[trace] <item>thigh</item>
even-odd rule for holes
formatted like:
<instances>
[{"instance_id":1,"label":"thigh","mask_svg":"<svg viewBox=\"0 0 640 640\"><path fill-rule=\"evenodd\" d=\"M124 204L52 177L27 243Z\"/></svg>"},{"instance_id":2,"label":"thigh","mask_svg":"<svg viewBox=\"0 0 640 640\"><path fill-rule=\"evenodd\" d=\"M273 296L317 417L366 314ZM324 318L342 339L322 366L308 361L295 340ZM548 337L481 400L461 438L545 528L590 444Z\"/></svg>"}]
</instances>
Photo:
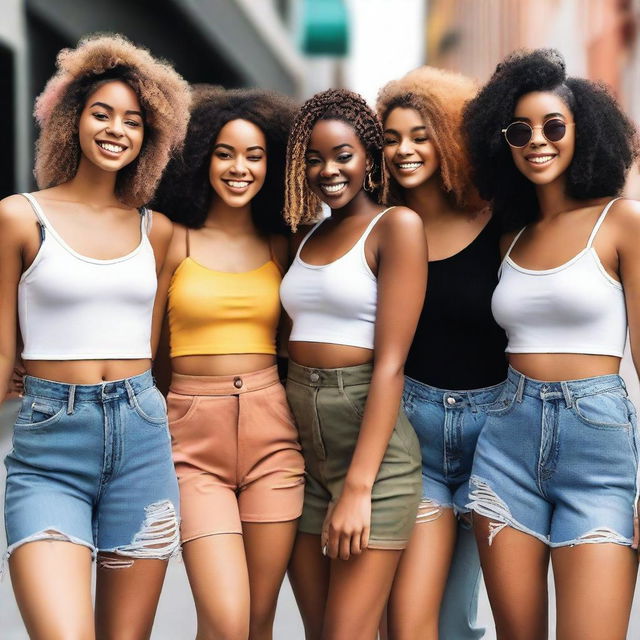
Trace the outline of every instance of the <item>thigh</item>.
<instances>
[{"instance_id":1,"label":"thigh","mask_svg":"<svg viewBox=\"0 0 640 640\"><path fill-rule=\"evenodd\" d=\"M275 523L243 523L243 535L250 589L250 613L251 631L250 636L252 640L271 638L272 629L279 592L290 557L297 529L297 521Z\"/></svg>"},{"instance_id":2,"label":"thigh","mask_svg":"<svg viewBox=\"0 0 640 640\"><path fill-rule=\"evenodd\" d=\"M626 546L609 543L595 543L554 549L551 553L556 589L557 615L557 640L622 640L626 639L636 579L638 564L635 551Z\"/></svg>"},{"instance_id":3,"label":"thigh","mask_svg":"<svg viewBox=\"0 0 640 640\"><path fill-rule=\"evenodd\" d=\"M456 519L451 508L444 508L437 519L416 524L407 548L403 551L393 583L387 606L387 626L389 637L396 639L437 639L439 612L456 538ZM415 602L420 602L422 606L416 607Z\"/></svg>"},{"instance_id":4,"label":"thigh","mask_svg":"<svg viewBox=\"0 0 640 640\"><path fill-rule=\"evenodd\" d=\"M249 637L249 606L250 600L249 579L242 535L232 534L220 534L201 538L185 543L183 549L183 557L195 603L198 621L198 633L205 637L220 637L231 640Z\"/></svg>"},{"instance_id":5,"label":"thigh","mask_svg":"<svg viewBox=\"0 0 640 640\"><path fill-rule=\"evenodd\" d=\"M147 640L150 636L168 562L156 559L137 559L128 566L123 566L121 557L113 554L99 554L96 575L96 601L95 624L97 640ZM110 568L109 559L115 562L114 568Z\"/></svg>"},{"instance_id":6,"label":"thigh","mask_svg":"<svg viewBox=\"0 0 640 640\"><path fill-rule=\"evenodd\" d=\"M486 586L495 622L499 640L544 640L548 634L548 604L547 581L549 554L549 548L535 537L507 526L489 543L490 531L493 523L490 519L474 514L474 527Z\"/></svg>"},{"instance_id":7,"label":"thigh","mask_svg":"<svg viewBox=\"0 0 640 640\"><path fill-rule=\"evenodd\" d=\"M93 640L93 609L91 595L91 552L87 547L69 542L55 541L35 541L21 546L14 551L9 560L10 575L15 596L29 636L34 640L52 638L77 638L81 640Z\"/></svg>"},{"instance_id":8,"label":"thigh","mask_svg":"<svg viewBox=\"0 0 640 640\"><path fill-rule=\"evenodd\" d=\"M324 618L329 587L330 561L322 555L321 548L320 535L299 532L296 537L288 570L288 575L304 625L306 640L319 640Z\"/></svg>"},{"instance_id":9,"label":"thigh","mask_svg":"<svg viewBox=\"0 0 640 640\"><path fill-rule=\"evenodd\" d=\"M401 552L393 550L368 549L361 554L346 561L338 560L331 561L329 589L321 637L325 640L375 640L379 624L390 590Z\"/></svg>"}]
</instances>

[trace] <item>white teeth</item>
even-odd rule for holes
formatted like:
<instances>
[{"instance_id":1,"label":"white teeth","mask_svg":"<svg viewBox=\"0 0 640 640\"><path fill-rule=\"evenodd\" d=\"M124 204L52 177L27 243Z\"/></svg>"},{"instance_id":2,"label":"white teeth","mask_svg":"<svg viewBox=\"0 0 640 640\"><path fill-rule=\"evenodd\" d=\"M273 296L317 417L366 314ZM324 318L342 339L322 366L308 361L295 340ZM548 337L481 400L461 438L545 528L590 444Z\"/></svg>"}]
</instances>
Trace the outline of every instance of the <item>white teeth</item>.
<instances>
[{"instance_id":1,"label":"white teeth","mask_svg":"<svg viewBox=\"0 0 640 640\"><path fill-rule=\"evenodd\" d=\"M325 185L327 184L320 185L323 190L328 193L334 193L340 191L346 184L346 182L342 182L344 183L340 183L331 185Z\"/></svg>"},{"instance_id":2,"label":"white teeth","mask_svg":"<svg viewBox=\"0 0 640 640\"><path fill-rule=\"evenodd\" d=\"M248 186L250 182L246 181L236 181L228 180L227 182L231 187L240 188L244 188Z\"/></svg>"},{"instance_id":3,"label":"white teeth","mask_svg":"<svg viewBox=\"0 0 640 640\"><path fill-rule=\"evenodd\" d=\"M399 163L397 166L401 169L414 169L422 165L422 162L411 162L409 163Z\"/></svg>"},{"instance_id":4,"label":"white teeth","mask_svg":"<svg viewBox=\"0 0 640 640\"><path fill-rule=\"evenodd\" d=\"M119 145L103 142L98 142L98 145L102 148L106 150L114 153L118 153L123 152L125 148Z\"/></svg>"},{"instance_id":5,"label":"white teeth","mask_svg":"<svg viewBox=\"0 0 640 640\"><path fill-rule=\"evenodd\" d=\"M554 157L553 155L550 155L546 156L532 157L528 159L530 162L540 164L544 163L550 160Z\"/></svg>"}]
</instances>

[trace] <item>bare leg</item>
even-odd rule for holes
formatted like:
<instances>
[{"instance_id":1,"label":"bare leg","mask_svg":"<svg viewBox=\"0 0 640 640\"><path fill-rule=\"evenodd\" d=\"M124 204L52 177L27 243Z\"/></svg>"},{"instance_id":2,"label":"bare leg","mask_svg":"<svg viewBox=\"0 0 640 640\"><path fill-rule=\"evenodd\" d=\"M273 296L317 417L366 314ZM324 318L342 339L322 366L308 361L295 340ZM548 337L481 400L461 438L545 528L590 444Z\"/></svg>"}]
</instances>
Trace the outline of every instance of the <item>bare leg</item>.
<instances>
[{"instance_id":1,"label":"bare leg","mask_svg":"<svg viewBox=\"0 0 640 640\"><path fill-rule=\"evenodd\" d=\"M532 536L506 526L493 539L491 546L488 545L491 519L474 514L474 528L486 585L496 626L498 640L545 640L548 636L548 600L547 579L549 556L549 549L544 543Z\"/></svg>"},{"instance_id":2,"label":"bare leg","mask_svg":"<svg viewBox=\"0 0 640 640\"><path fill-rule=\"evenodd\" d=\"M437 516L429 521L419 522L414 528L408 547L402 554L387 605L387 621L388 639L393 640L438 640L439 612L455 543L457 522L452 510L448 508L440 508Z\"/></svg>"},{"instance_id":3,"label":"bare leg","mask_svg":"<svg viewBox=\"0 0 640 640\"><path fill-rule=\"evenodd\" d=\"M150 637L167 566L167 561L152 559L133 559L109 553L98 554L96 577L96 610L95 617L96 639L101 640L146 640ZM105 568L110 564L113 568Z\"/></svg>"},{"instance_id":4,"label":"bare leg","mask_svg":"<svg viewBox=\"0 0 640 640\"><path fill-rule=\"evenodd\" d=\"M321 635L329 587L330 561L321 554L320 536L304 533L298 533L295 542L289 567L288 574L301 615L305 629L306 640L319 640Z\"/></svg>"},{"instance_id":5,"label":"bare leg","mask_svg":"<svg viewBox=\"0 0 640 640\"><path fill-rule=\"evenodd\" d=\"M557 619L557 640L624 640L627 635L638 565L635 552L628 547L609 543L579 545L554 549L551 553L555 579L558 614Z\"/></svg>"},{"instance_id":6,"label":"bare leg","mask_svg":"<svg viewBox=\"0 0 640 640\"><path fill-rule=\"evenodd\" d=\"M9 561L12 584L16 599L29 636L33 640L47 640L61 638L72 640L94 640L93 608L91 597L91 552L87 547L69 542L57 541L38 541L24 544L13 552Z\"/></svg>"},{"instance_id":7,"label":"bare leg","mask_svg":"<svg viewBox=\"0 0 640 640\"><path fill-rule=\"evenodd\" d=\"M242 536L237 534L221 534L202 537L183 544L183 556L196 607L198 624L197 640L246 640L249 636L249 582Z\"/></svg>"},{"instance_id":8,"label":"bare leg","mask_svg":"<svg viewBox=\"0 0 640 640\"><path fill-rule=\"evenodd\" d=\"M278 595L290 557L297 529L297 520L287 522L273 523L243 523L244 545L249 578L250 596L250 632L249 636L251 640L271 640Z\"/></svg>"},{"instance_id":9,"label":"bare leg","mask_svg":"<svg viewBox=\"0 0 640 640\"><path fill-rule=\"evenodd\" d=\"M331 561L329 591L321 639L326 640L375 640L380 619L391 588L392 581L401 555L400 551L369 549L357 556L353 556L347 561L337 560Z\"/></svg>"}]
</instances>

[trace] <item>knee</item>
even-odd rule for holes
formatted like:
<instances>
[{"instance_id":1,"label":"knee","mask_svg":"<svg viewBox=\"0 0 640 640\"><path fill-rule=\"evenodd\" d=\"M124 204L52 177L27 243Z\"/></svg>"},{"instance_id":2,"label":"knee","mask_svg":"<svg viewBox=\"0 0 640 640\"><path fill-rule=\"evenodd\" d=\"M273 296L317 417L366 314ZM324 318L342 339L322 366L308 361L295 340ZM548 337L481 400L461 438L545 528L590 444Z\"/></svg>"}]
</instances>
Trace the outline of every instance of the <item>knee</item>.
<instances>
[{"instance_id":1,"label":"knee","mask_svg":"<svg viewBox=\"0 0 640 640\"><path fill-rule=\"evenodd\" d=\"M199 620L196 640L248 640L249 636L249 626L246 622L238 620L226 619L217 621L205 621Z\"/></svg>"},{"instance_id":2,"label":"knee","mask_svg":"<svg viewBox=\"0 0 640 640\"><path fill-rule=\"evenodd\" d=\"M275 615L275 607L265 607L255 610L252 608L250 619L250 636L251 640L271 639L273 626Z\"/></svg>"}]
</instances>

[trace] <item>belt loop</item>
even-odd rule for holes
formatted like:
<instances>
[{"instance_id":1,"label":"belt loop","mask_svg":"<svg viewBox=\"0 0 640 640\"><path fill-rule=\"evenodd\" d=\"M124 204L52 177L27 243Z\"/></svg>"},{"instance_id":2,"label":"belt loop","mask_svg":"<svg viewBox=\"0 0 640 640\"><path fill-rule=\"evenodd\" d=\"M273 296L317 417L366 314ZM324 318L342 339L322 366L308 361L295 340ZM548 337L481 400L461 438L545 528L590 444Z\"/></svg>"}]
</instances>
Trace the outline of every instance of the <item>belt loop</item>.
<instances>
[{"instance_id":1,"label":"belt loop","mask_svg":"<svg viewBox=\"0 0 640 640\"><path fill-rule=\"evenodd\" d=\"M516 395L516 401L520 403L522 402L525 383L525 376L522 374L520 374L520 378L518 384Z\"/></svg>"},{"instance_id":2,"label":"belt loop","mask_svg":"<svg viewBox=\"0 0 640 640\"><path fill-rule=\"evenodd\" d=\"M74 413L76 385L72 384L73 385L69 385L69 391L67 405L67 415L70 415Z\"/></svg>"},{"instance_id":3,"label":"belt loop","mask_svg":"<svg viewBox=\"0 0 640 640\"><path fill-rule=\"evenodd\" d=\"M561 386L565 402L567 408L573 408L573 398L570 390L568 385L566 381L562 381Z\"/></svg>"},{"instance_id":4,"label":"belt loop","mask_svg":"<svg viewBox=\"0 0 640 640\"><path fill-rule=\"evenodd\" d=\"M477 413L478 411L476 404L474 400L473 395L471 392L467 392L467 398L472 410L472 413Z\"/></svg>"},{"instance_id":5,"label":"belt loop","mask_svg":"<svg viewBox=\"0 0 640 640\"><path fill-rule=\"evenodd\" d=\"M131 384L128 379L124 379L124 383L128 396L129 406L134 407L135 405L135 393L133 388Z\"/></svg>"},{"instance_id":6,"label":"belt loop","mask_svg":"<svg viewBox=\"0 0 640 640\"><path fill-rule=\"evenodd\" d=\"M344 390L343 373L341 370L337 370L336 375L337 373L337 379L339 391L342 393Z\"/></svg>"}]
</instances>

